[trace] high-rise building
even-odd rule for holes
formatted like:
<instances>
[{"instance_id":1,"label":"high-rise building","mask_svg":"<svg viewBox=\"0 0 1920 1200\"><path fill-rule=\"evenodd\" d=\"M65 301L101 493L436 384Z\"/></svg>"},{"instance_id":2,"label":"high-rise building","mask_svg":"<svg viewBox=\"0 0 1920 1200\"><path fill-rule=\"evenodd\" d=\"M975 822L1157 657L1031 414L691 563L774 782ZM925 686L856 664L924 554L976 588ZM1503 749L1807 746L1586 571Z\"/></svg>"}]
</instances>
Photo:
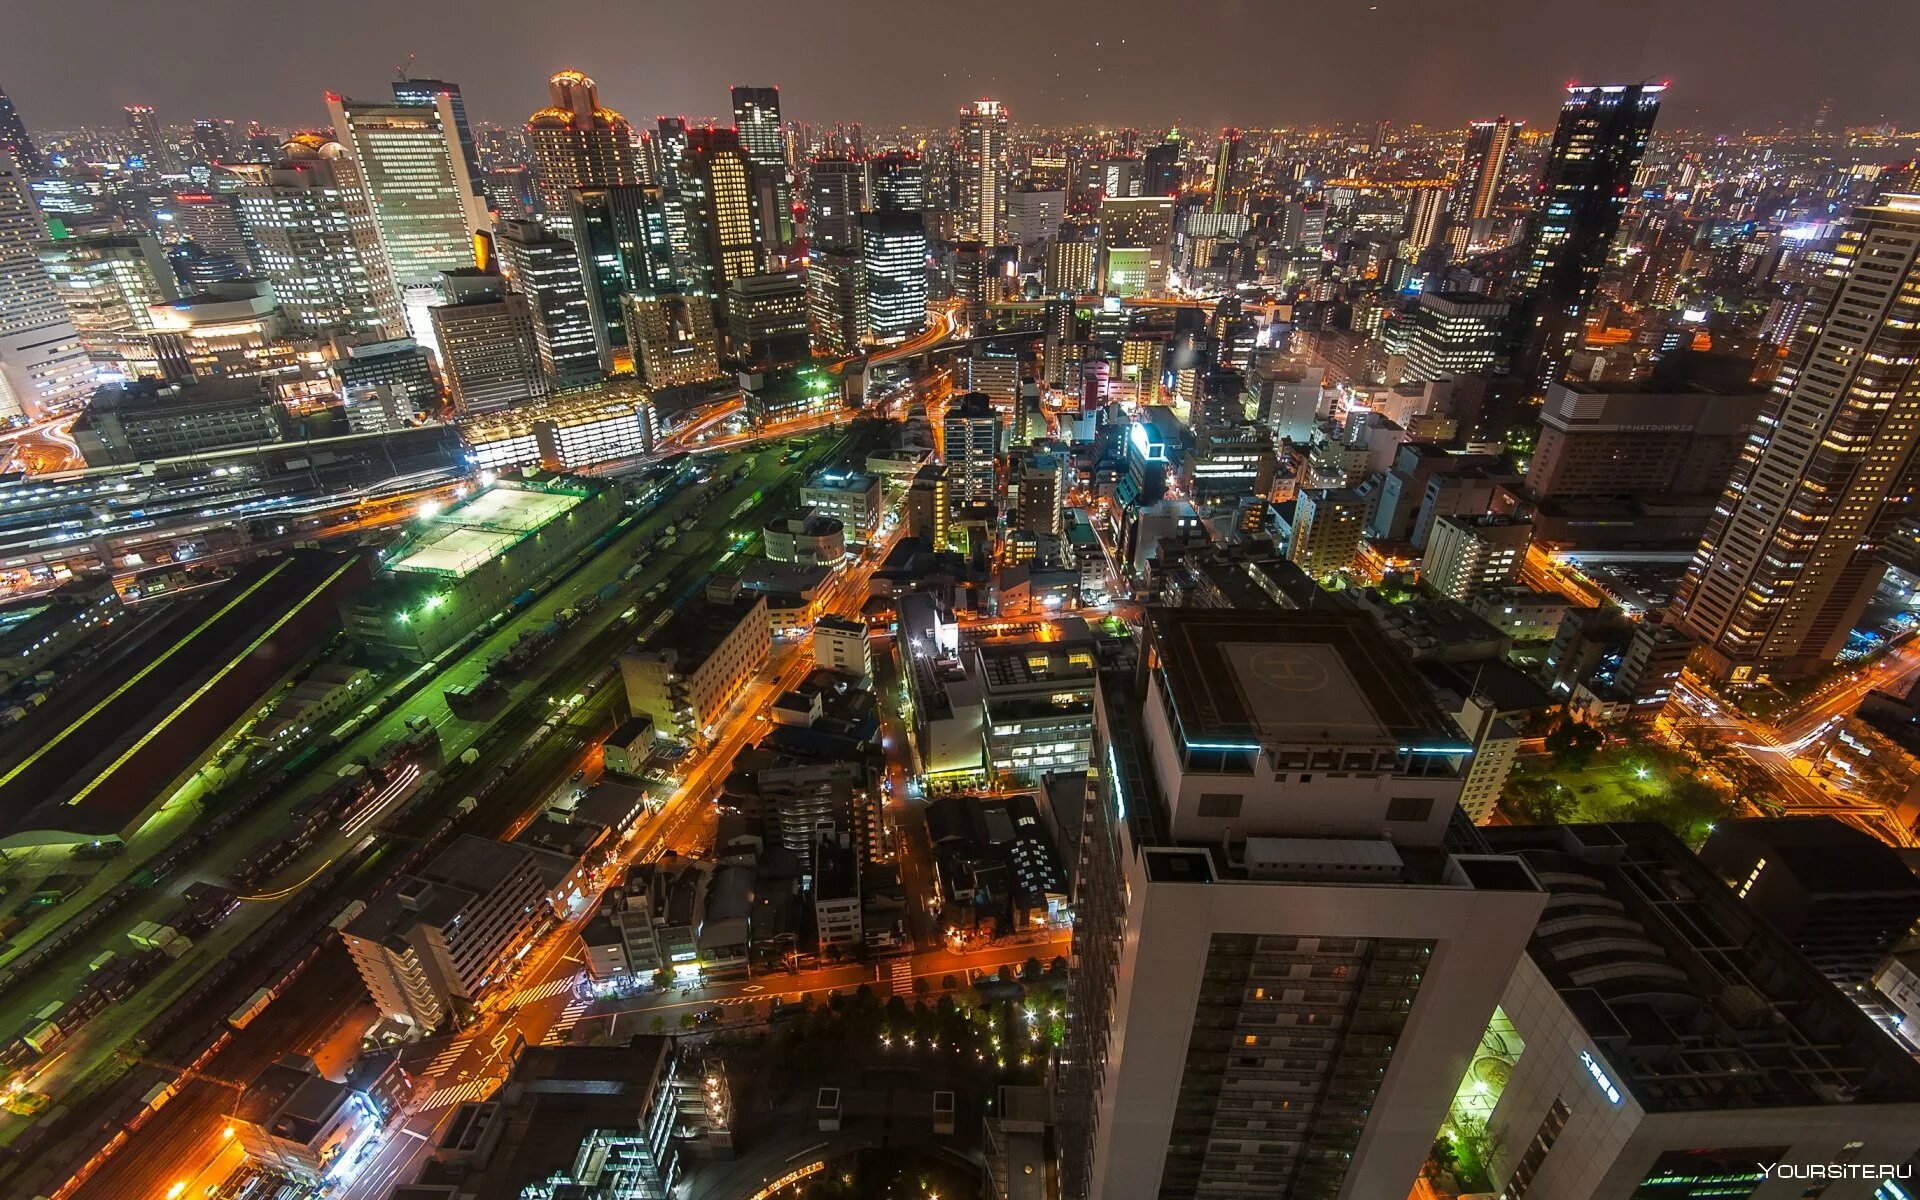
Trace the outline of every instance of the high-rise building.
<instances>
[{"instance_id":1,"label":"high-rise building","mask_svg":"<svg viewBox=\"0 0 1920 1200\"><path fill-rule=\"evenodd\" d=\"M46 229L26 178L9 151L0 146L0 422L37 418L46 413L77 407L91 394L95 380L89 356L38 256L46 240Z\"/></svg>"},{"instance_id":2,"label":"high-rise building","mask_svg":"<svg viewBox=\"0 0 1920 1200\"><path fill-rule=\"evenodd\" d=\"M817 355L844 356L859 353L867 338L867 303L864 266L856 250L828 248L810 248L807 262L809 322L813 349Z\"/></svg>"},{"instance_id":3,"label":"high-rise building","mask_svg":"<svg viewBox=\"0 0 1920 1200\"><path fill-rule=\"evenodd\" d=\"M501 220L494 240L502 268L514 288L527 298L540 367L552 388L559 389L593 383L603 378L595 328L579 256L573 243L548 231L537 221Z\"/></svg>"},{"instance_id":4,"label":"high-rise building","mask_svg":"<svg viewBox=\"0 0 1920 1200\"><path fill-rule=\"evenodd\" d=\"M678 286L672 237L669 198L662 187L626 185L573 189L570 200L572 234L579 254L603 370L612 370L620 353L628 346L621 297L626 294L651 295L674 291Z\"/></svg>"},{"instance_id":5,"label":"high-rise building","mask_svg":"<svg viewBox=\"0 0 1920 1200\"><path fill-rule=\"evenodd\" d=\"M861 214L858 224L867 316L867 333L876 343L891 344L906 340L926 326L927 240L920 213L884 208Z\"/></svg>"},{"instance_id":6,"label":"high-rise building","mask_svg":"<svg viewBox=\"0 0 1920 1200\"><path fill-rule=\"evenodd\" d=\"M1365 498L1351 488L1314 488L1301 490L1295 498L1296 516L1288 552L1290 560L1315 577L1323 577L1351 567L1358 552L1371 507Z\"/></svg>"},{"instance_id":7,"label":"high-rise building","mask_svg":"<svg viewBox=\"0 0 1920 1200\"><path fill-rule=\"evenodd\" d=\"M251 273L252 251L241 223L234 195L195 191L175 193L165 207L170 216L174 236L193 243L209 253L229 256L240 268L242 274Z\"/></svg>"},{"instance_id":8,"label":"high-rise building","mask_svg":"<svg viewBox=\"0 0 1920 1200\"><path fill-rule=\"evenodd\" d=\"M1210 210L1215 213L1240 212L1243 206L1245 189L1242 177L1245 168L1242 162L1243 140L1241 130L1234 128L1227 128L1222 131L1216 144Z\"/></svg>"},{"instance_id":9,"label":"high-rise building","mask_svg":"<svg viewBox=\"0 0 1920 1200\"><path fill-rule=\"evenodd\" d=\"M637 378L649 388L662 389L704 382L720 375L717 338L711 298L699 292L625 296L620 301L627 328L626 335Z\"/></svg>"},{"instance_id":10,"label":"high-rise building","mask_svg":"<svg viewBox=\"0 0 1920 1200\"><path fill-rule=\"evenodd\" d=\"M195 120L193 127L193 139L196 161L201 164L209 165L223 163L234 157L229 131L231 123L213 119L203 118Z\"/></svg>"},{"instance_id":11,"label":"high-rise building","mask_svg":"<svg viewBox=\"0 0 1920 1200\"><path fill-rule=\"evenodd\" d=\"M1064 226L1054 242L1047 247L1042 274L1042 290L1049 295L1075 297L1091 293L1094 289L1099 263L1099 244L1077 225Z\"/></svg>"},{"instance_id":12,"label":"high-rise building","mask_svg":"<svg viewBox=\"0 0 1920 1200\"><path fill-rule=\"evenodd\" d=\"M809 323L806 273L794 270L736 277L730 281L725 299L729 343L731 355L742 370L763 371L797 364L809 355Z\"/></svg>"},{"instance_id":13,"label":"high-rise building","mask_svg":"<svg viewBox=\"0 0 1920 1200\"><path fill-rule=\"evenodd\" d=\"M1470 292L1435 291L1422 294L1408 323L1405 380L1418 382L1489 371L1506 351L1509 304Z\"/></svg>"},{"instance_id":14,"label":"high-rise building","mask_svg":"<svg viewBox=\"0 0 1920 1200\"><path fill-rule=\"evenodd\" d=\"M1451 515L1437 518L1428 537L1421 563L1421 580L1440 595L1463 601L1475 592L1505 587L1515 581L1523 564L1532 531L1531 523L1521 518L1492 514L1475 516Z\"/></svg>"},{"instance_id":15,"label":"high-rise building","mask_svg":"<svg viewBox=\"0 0 1920 1200\"><path fill-rule=\"evenodd\" d=\"M239 210L253 246L257 264L294 329L308 334L364 334L379 338L399 337L405 327L400 302L356 164L339 142L324 133L304 133L283 144L279 165L247 164L233 168L246 182L237 196Z\"/></svg>"},{"instance_id":16,"label":"high-rise building","mask_svg":"<svg viewBox=\"0 0 1920 1200\"><path fill-rule=\"evenodd\" d=\"M439 97L445 95L452 113L458 142L467 166L469 178L478 186L484 186L484 177L459 84L437 79L408 78L394 81L391 86L395 103L430 108L437 107Z\"/></svg>"},{"instance_id":17,"label":"high-rise building","mask_svg":"<svg viewBox=\"0 0 1920 1200\"><path fill-rule=\"evenodd\" d=\"M41 260L86 348L103 369L136 376L153 355L148 337L156 328L151 307L178 299L175 272L157 240L149 236L105 233L59 238L40 253Z\"/></svg>"},{"instance_id":18,"label":"high-rise building","mask_svg":"<svg viewBox=\"0 0 1920 1200\"><path fill-rule=\"evenodd\" d=\"M766 261L752 164L735 129L706 126L689 130L679 173L680 195L686 211L695 276L704 291L722 297L730 281L739 276L760 274Z\"/></svg>"},{"instance_id":19,"label":"high-rise building","mask_svg":"<svg viewBox=\"0 0 1920 1200\"><path fill-rule=\"evenodd\" d=\"M1408 206L1398 254L1409 262L1413 261L1441 238L1447 211L1448 189L1439 183L1429 186L1408 187Z\"/></svg>"},{"instance_id":20,"label":"high-rise building","mask_svg":"<svg viewBox=\"0 0 1920 1200\"><path fill-rule=\"evenodd\" d=\"M996 245L1002 242L1007 189L1010 175L1009 150L1009 114L1001 102L983 98L964 107L960 110L958 159L960 186L958 232L961 239Z\"/></svg>"},{"instance_id":21,"label":"high-rise building","mask_svg":"<svg viewBox=\"0 0 1920 1200\"><path fill-rule=\"evenodd\" d=\"M571 234L570 195L574 188L615 185L637 185L643 182L634 154L632 128L620 113L600 106L595 81L578 71L563 70L549 78L550 105L532 114L526 126L542 214L547 223L563 234Z\"/></svg>"},{"instance_id":22,"label":"high-rise building","mask_svg":"<svg viewBox=\"0 0 1920 1200\"><path fill-rule=\"evenodd\" d=\"M1884 570L1874 550L1920 438L1920 336L1920 196L1895 195L1854 211L1809 313L1809 332L1803 348L1778 377L1775 403L1752 437L1675 596L1676 622L1700 641L1718 673L1739 680L1761 671L1802 674L1833 662Z\"/></svg>"},{"instance_id":23,"label":"high-rise building","mask_svg":"<svg viewBox=\"0 0 1920 1200\"><path fill-rule=\"evenodd\" d=\"M151 105L135 104L124 106L131 151L145 170L157 172L179 171L180 166L177 156L166 139L158 121L155 109Z\"/></svg>"},{"instance_id":24,"label":"high-rise building","mask_svg":"<svg viewBox=\"0 0 1920 1200\"><path fill-rule=\"evenodd\" d=\"M444 273L441 289L448 301L429 310L450 397L461 416L504 410L549 393L537 348L531 312L526 296L509 288L503 275L483 267L472 267Z\"/></svg>"},{"instance_id":25,"label":"high-rise building","mask_svg":"<svg viewBox=\"0 0 1920 1200\"><path fill-rule=\"evenodd\" d=\"M792 204L778 87L733 86L730 97L737 131L750 163L764 246L770 255L793 241Z\"/></svg>"},{"instance_id":26,"label":"high-rise building","mask_svg":"<svg viewBox=\"0 0 1920 1200\"><path fill-rule=\"evenodd\" d=\"M360 102L330 92L327 97L337 140L355 160L412 336L431 346L433 324L428 312L443 298L438 289L443 273L471 268L475 263L474 238L490 227L484 197L469 175L459 144L450 94L436 93L434 106Z\"/></svg>"},{"instance_id":27,"label":"high-rise building","mask_svg":"<svg viewBox=\"0 0 1920 1200\"><path fill-rule=\"evenodd\" d=\"M30 178L47 173L48 163L33 141L26 125L13 103L4 91L0 91L0 151L10 155L21 172Z\"/></svg>"},{"instance_id":28,"label":"high-rise building","mask_svg":"<svg viewBox=\"0 0 1920 1200\"><path fill-rule=\"evenodd\" d=\"M1378 1200L1411 1191L1453 1094L1542 910L1546 894L1520 862L1484 853L1456 810L1473 748L1368 618L1344 612L1150 608L1139 671L1099 676L1089 793L1079 845L1070 1005L1055 1079L1063 1196L1112 1200L1176 1197Z\"/></svg>"},{"instance_id":29,"label":"high-rise building","mask_svg":"<svg viewBox=\"0 0 1920 1200\"><path fill-rule=\"evenodd\" d=\"M1039 189L1028 186L1015 189L1009 193L1005 237L1006 242L1027 251L1056 236L1065 215L1066 192L1059 189Z\"/></svg>"},{"instance_id":30,"label":"high-rise building","mask_svg":"<svg viewBox=\"0 0 1920 1200\"><path fill-rule=\"evenodd\" d=\"M1543 172L1530 251L1520 281L1527 303L1516 370L1539 394L1559 377L1569 357L1582 343L1589 304L1609 247L1627 203L1630 186L1658 113L1663 84L1570 85Z\"/></svg>"},{"instance_id":31,"label":"high-rise building","mask_svg":"<svg viewBox=\"0 0 1920 1200\"><path fill-rule=\"evenodd\" d=\"M925 208L925 164L920 156L910 151L896 150L868 159L871 209L890 208L902 211L919 212Z\"/></svg>"},{"instance_id":32,"label":"high-rise building","mask_svg":"<svg viewBox=\"0 0 1920 1200\"><path fill-rule=\"evenodd\" d=\"M997 461L1003 442L1004 418L984 392L968 392L957 399L947 408L942 427L942 456L945 464L949 500L955 506L992 502L996 496Z\"/></svg>"},{"instance_id":33,"label":"high-rise building","mask_svg":"<svg viewBox=\"0 0 1920 1200\"><path fill-rule=\"evenodd\" d=\"M1166 141L1148 148L1142 157L1142 194L1156 196L1174 196L1182 189L1181 162L1185 147L1175 136Z\"/></svg>"},{"instance_id":34,"label":"high-rise building","mask_svg":"<svg viewBox=\"0 0 1920 1200\"><path fill-rule=\"evenodd\" d=\"M1101 289L1104 294L1126 297L1157 297L1166 295L1173 231L1174 199L1165 197L1103 198L1100 209Z\"/></svg>"},{"instance_id":35,"label":"high-rise building","mask_svg":"<svg viewBox=\"0 0 1920 1200\"><path fill-rule=\"evenodd\" d=\"M810 162L808 176L808 242L810 251L822 249L847 250L857 246L857 216L874 205L870 203L869 165L866 161L837 157L817 157Z\"/></svg>"},{"instance_id":36,"label":"high-rise building","mask_svg":"<svg viewBox=\"0 0 1920 1200\"><path fill-rule=\"evenodd\" d=\"M1502 115L1492 121L1474 121L1468 127L1465 153L1453 205L1456 221L1463 224L1486 219L1491 215L1503 181L1507 155L1514 137L1524 123Z\"/></svg>"}]
</instances>

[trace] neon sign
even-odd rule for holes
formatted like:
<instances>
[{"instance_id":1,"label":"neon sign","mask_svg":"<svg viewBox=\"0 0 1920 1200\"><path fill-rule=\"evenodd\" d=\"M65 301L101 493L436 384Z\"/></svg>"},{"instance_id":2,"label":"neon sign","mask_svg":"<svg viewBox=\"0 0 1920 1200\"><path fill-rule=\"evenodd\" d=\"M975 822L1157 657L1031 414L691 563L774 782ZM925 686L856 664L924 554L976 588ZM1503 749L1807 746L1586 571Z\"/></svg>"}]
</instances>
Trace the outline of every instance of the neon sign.
<instances>
[{"instance_id":1,"label":"neon sign","mask_svg":"<svg viewBox=\"0 0 1920 1200\"><path fill-rule=\"evenodd\" d=\"M1579 1053L1581 1061L1588 1073L1611 1103L1617 1105L1622 1102L1622 1094L1620 1090L1597 1060L1590 1052L1583 1050Z\"/></svg>"}]
</instances>

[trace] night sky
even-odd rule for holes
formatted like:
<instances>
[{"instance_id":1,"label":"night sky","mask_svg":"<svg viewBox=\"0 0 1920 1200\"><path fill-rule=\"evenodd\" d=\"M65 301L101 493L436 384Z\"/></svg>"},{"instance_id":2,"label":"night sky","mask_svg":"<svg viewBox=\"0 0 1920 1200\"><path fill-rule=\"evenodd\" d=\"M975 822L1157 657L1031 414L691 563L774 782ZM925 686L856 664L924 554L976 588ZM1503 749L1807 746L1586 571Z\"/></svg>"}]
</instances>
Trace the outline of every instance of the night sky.
<instances>
[{"instance_id":1,"label":"night sky","mask_svg":"<svg viewBox=\"0 0 1920 1200\"><path fill-rule=\"evenodd\" d=\"M120 120L121 104L151 102L169 124L209 115L287 124L324 124L323 90L378 96L411 51L416 73L460 82L474 119L518 122L544 101L546 75L568 65L595 76L604 102L641 121L661 112L724 114L730 83L778 83L789 118L881 124L943 122L963 100L986 94L1007 101L1017 122L1213 126L1384 120L1452 123L1501 113L1550 120L1563 83L1671 79L1661 127L1762 128L1803 121L1822 97L1833 97L1836 124L1920 119L1911 50L1920 43L1920 2L1912 0L1003 0L312 0L7 0L0 4L0 83L35 130Z\"/></svg>"}]
</instances>

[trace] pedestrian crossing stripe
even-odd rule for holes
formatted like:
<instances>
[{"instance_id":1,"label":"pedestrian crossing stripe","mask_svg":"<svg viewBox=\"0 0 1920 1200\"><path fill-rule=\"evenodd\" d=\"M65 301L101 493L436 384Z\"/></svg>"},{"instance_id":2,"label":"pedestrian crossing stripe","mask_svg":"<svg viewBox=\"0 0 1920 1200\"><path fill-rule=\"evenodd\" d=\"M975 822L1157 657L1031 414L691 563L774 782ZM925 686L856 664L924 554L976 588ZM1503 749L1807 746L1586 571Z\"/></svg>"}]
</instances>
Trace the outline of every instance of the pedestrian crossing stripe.
<instances>
[{"instance_id":1,"label":"pedestrian crossing stripe","mask_svg":"<svg viewBox=\"0 0 1920 1200\"><path fill-rule=\"evenodd\" d=\"M514 995L509 1002L509 1007L517 1007L571 992L578 986L581 976L576 973L568 976L551 980L546 983L522 990Z\"/></svg>"},{"instance_id":2,"label":"pedestrian crossing stripe","mask_svg":"<svg viewBox=\"0 0 1920 1200\"><path fill-rule=\"evenodd\" d=\"M591 1003L588 999L576 996L562 1011L555 1023L548 1029L542 1039L541 1045L558 1045L564 1042L568 1033L579 1020Z\"/></svg>"},{"instance_id":3,"label":"pedestrian crossing stripe","mask_svg":"<svg viewBox=\"0 0 1920 1200\"><path fill-rule=\"evenodd\" d=\"M453 1086L440 1088L431 1093L420 1107L420 1111L436 1111L464 1102L485 1099L501 1082L497 1077L483 1076Z\"/></svg>"},{"instance_id":4,"label":"pedestrian crossing stripe","mask_svg":"<svg viewBox=\"0 0 1920 1200\"><path fill-rule=\"evenodd\" d=\"M445 1070L458 1060L476 1038L477 1034L469 1033L459 1036L440 1050L425 1068L425 1074L433 1075Z\"/></svg>"}]
</instances>

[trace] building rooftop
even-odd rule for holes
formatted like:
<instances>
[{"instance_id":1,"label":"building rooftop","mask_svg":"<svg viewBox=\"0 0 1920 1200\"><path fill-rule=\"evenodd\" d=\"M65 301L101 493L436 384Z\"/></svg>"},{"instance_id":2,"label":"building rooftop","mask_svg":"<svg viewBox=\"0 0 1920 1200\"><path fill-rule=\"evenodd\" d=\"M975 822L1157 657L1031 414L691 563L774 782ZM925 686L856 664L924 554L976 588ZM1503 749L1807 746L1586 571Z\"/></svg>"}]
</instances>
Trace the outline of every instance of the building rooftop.
<instances>
[{"instance_id":1,"label":"building rooftop","mask_svg":"<svg viewBox=\"0 0 1920 1200\"><path fill-rule=\"evenodd\" d=\"M483 894L499 886L525 862L528 853L525 848L473 835L463 835L454 841L420 872L423 878L448 886L470 889Z\"/></svg>"},{"instance_id":2,"label":"building rooftop","mask_svg":"<svg viewBox=\"0 0 1920 1200\"><path fill-rule=\"evenodd\" d=\"M427 518L394 550L387 571L460 578L569 512L588 495L583 488L534 484L502 480L439 514Z\"/></svg>"},{"instance_id":3,"label":"building rooftop","mask_svg":"<svg viewBox=\"0 0 1920 1200\"><path fill-rule=\"evenodd\" d=\"M1518 856L1551 894L1528 949L1532 961L1616 1069L1622 1085L1648 1113L1715 1111L1855 1103L1920 1103L1920 1066L1664 828L1653 824L1488 827L1479 831L1493 853Z\"/></svg>"},{"instance_id":4,"label":"building rooftop","mask_svg":"<svg viewBox=\"0 0 1920 1200\"><path fill-rule=\"evenodd\" d=\"M1148 636L1175 711L1174 718L1188 744L1225 741L1301 744L1350 744L1358 740L1403 746L1458 739L1422 684L1363 615L1306 611L1154 608L1149 611Z\"/></svg>"}]
</instances>

